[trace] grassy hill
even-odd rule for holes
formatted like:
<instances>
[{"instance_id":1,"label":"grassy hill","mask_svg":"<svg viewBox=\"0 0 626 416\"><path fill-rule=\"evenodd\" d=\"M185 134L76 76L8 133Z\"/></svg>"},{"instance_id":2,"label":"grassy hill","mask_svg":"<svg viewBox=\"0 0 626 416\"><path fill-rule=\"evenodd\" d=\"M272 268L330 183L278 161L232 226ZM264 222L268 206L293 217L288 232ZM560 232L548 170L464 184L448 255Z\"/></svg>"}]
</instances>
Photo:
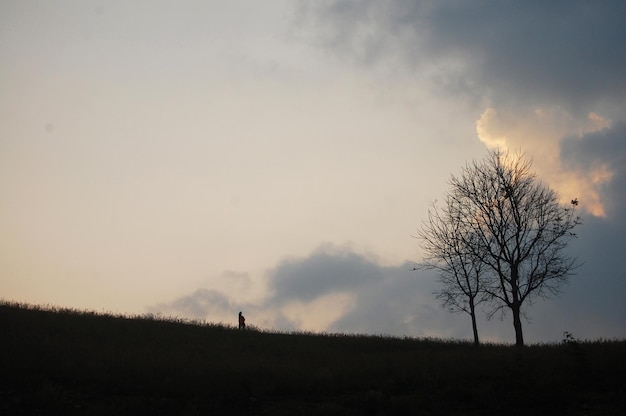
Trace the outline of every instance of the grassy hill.
<instances>
[{"instance_id":1,"label":"grassy hill","mask_svg":"<svg viewBox=\"0 0 626 416\"><path fill-rule=\"evenodd\" d=\"M131 318L68 310L54 310L2 302L0 306L0 414L39 414L114 415L121 414L179 415L221 414L298 415L316 414L507 415L621 415L626 414L626 341L579 342L571 337L560 344L536 345L520 348L503 345L488 345L477 348L466 342L347 335L268 332L161 319Z\"/></svg>"}]
</instances>

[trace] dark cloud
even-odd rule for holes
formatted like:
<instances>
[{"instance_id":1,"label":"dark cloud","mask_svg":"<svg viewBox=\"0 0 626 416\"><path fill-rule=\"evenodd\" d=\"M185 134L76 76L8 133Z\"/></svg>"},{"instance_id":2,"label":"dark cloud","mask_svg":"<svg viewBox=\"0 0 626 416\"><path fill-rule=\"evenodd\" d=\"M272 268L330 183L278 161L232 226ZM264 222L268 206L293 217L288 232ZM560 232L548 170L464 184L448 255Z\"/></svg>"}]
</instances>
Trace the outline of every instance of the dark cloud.
<instances>
[{"instance_id":1,"label":"dark cloud","mask_svg":"<svg viewBox=\"0 0 626 416\"><path fill-rule=\"evenodd\" d=\"M451 324L449 315L438 306L438 302L434 297L433 293L436 288L436 280L434 276L427 273L410 270L413 263L406 263L399 267L381 269L381 279L364 286L357 288L354 307L332 324L331 330L339 332L426 336L437 333L452 335L449 331ZM459 336L458 332L454 335Z\"/></svg>"},{"instance_id":2,"label":"dark cloud","mask_svg":"<svg viewBox=\"0 0 626 416\"><path fill-rule=\"evenodd\" d=\"M236 315L238 310L246 311L249 320L257 325L277 329L306 329L296 317L288 315L288 306L294 303L308 304L329 295L348 292L353 298L350 308L326 329L331 332L423 336L470 337L470 330L457 315L451 315L439 307L438 302L432 294L436 287L436 278L431 274L412 270L414 264L410 262L397 266L382 266L372 257L355 252L347 248L324 244L307 257L286 259L280 263L268 273L269 296L255 303L237 303L227 294L212 290L201 289L168 303L162 303L148 308L148 312L181 317L219 321Z\"/></svg>"},{"instance_id":3,"label":"dark cloud","mask_svg":"<svg viewBox=\"0 0 626 416\"><path fill-rule=\"evenodd\" d=\"M270 287L273 291L273 296L268 300L268 304L278 306L295 301L309 302L327 295L337 293L349 293L354 295L354 306L329 327L330 331L347 332L383 333L396 335L412 333L412 324L419 320L418 313L420 303L434 303L431 294L434 289L432 281L415 274L410 263L395 267L382 266L368 256L356 253L346 248L327 245L321 247L308 257L283 261L270 274Z\"/></svg>"},{"instance_id":4,"label":"dark cloud","mask_svg":"<svg viewBox=\"0 0 626 416\"><path fill-rule=\"evenodd\" d=\"M274 290L265 307L276 308L294 302L312 302L325 296L337 293L351 293L354 301L351 307L334 322L329 325L328 331L345 333L360 333L421 336L437 334L446 334L451 337L464 337L464 331L456 332L449 329L459 327L458 322L454 323L455 319L439 307L438 302L432 294L436 287L436 280L432 274L412 270L414 263L408 262L399 266L382 266L375 259L348 249L329 245L324 245L307 257L283 261L269 273L269 287ZM285 319L288 324L294 322L284 315L280 319Z\"/></svg>"},{"instance_id":5,"label":"dark cloud","mask_svg":"<svg viewBox=\"0 0 626 416\"><path fill-rule=\"evenodd\" d=\"M626 258L623 253L626 246L626 227L623 221L616 222L608 219L589 216L583 218L584 224L578 228L578 239L571 244L570 251L578 256L583 264L570 279L570 283L563 288L563 292L558 298L538 304L531 312L537 321L535 325L538 339L547 339L546 329L559 326L561 331L568 330L580 338L594 339L601 338L617 338L626 339L626 303L623 298L626 293Z\"/></svg>"},{"instance_id":6,"label":"dark cloud","mask_svg":"<svg viewBox=\"0 0 626 416\"><path fill-rule=\"evenodd\" d=\"M582 110L587 112L586 106L606 100L623 104L626 93L626 49L623 44L626 34L623 18L626 14L626 2L619 0L596 2L566 0L543 2L491 1L472 2L451 1L364 1L336 0L304 5L302 13L315 41L343 56L364 64L396 65L400 62L445 87L492 99L505 102L531 100L575 109L582 103Z\"/></svg>"},{"instance_id":7,"label":"dark cloud","mask_svg":"<svg viewBox=\"0 0 626 416\"><path fill-rule=\"evenodd\" d=\"M606 217L584 216L578 238L571 247L585 263L573 280L572 284L559 303L561 307L579 319L586 332L595 336L611 333L626 338L626 303L624 299L626 288L626 218L623 214L626 210L626 124L618 124L609 128L577 138L565 139L561 145L561 158L566 168L583 172L592 172L597 166L605 166L613 176L600 190L601 198L606 204Z\"/></svg>"},{"instance_id":8,"label":"dark cloud","mask_svg":"<svg viewBox=\"0 0 626 416\"><path fill-rule=\"evenodd\" d=\"M297 317L289 315L288 306L293 303L311 303L328 295L350 292L354 302L324 329L330 332L471 339L471 319L465 314L452 314L441 308L433 293L439 284L433 272L412 270L414 263L408 262L399 266L383 266L369 256L357 253L349 249L325 245L307 257L285 260L269 272L269 286L274 291L263 300L253 304L235 303L227 295L214 291L201 289L188 296L150 308L149 312L213 320L225 316L234 323L238 310L244 310L250 322L263 328L289 330L308 330ZM540 300L525 310L529 320L524 327L526 342L552 342L561 340L565 330L580 338L626 337L626 307L622 297L626 290L625 261L619 254L623 250L617 230L610 234L609 227L595 219L589 227L586 223L580 238L571 248L585 260L588 256L592 259L584 265L559 297L544 301ZM489 321L481 314L478 321L480 337L485 341L510 342L514 338L510 315ZM602 236L616 243L612 246L596 245ZM621 270L617 275L610 270Z\"/></svg>"},{"instance_id":9,"label":"dark cloud","mask_svg":"<svg viewBox=\"0 0 626 416\"><path fill-rule=\"evenodd\" d=\"M321 247L307 258L283 260L270 274L269 288L273 293L272 302L279 304L289 301L297 300L302 301L310 301L326 294L335 292L350 291L362 286L383 279L383 270L376 263L347 249L326 245Z\"/></svg>"}]
</instances>

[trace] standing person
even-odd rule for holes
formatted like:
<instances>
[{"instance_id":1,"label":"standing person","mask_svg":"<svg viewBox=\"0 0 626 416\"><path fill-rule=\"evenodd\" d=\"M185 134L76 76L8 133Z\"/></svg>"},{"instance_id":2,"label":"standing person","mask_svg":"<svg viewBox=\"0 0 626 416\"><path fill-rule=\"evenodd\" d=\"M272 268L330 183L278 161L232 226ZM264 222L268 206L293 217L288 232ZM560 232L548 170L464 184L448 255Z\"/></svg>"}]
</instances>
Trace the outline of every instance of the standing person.
<instances>
[{"instance_id":1,"label":"standing person","mask_svg":"<svg viewBox=\"0 0 626 416\"><path fill-rule=\"evenodd\" d=\"M245 317L243 316L241 310L239 313L238 319L239 317L239 329L245 329Z\"/></svg>"}]
</instances>

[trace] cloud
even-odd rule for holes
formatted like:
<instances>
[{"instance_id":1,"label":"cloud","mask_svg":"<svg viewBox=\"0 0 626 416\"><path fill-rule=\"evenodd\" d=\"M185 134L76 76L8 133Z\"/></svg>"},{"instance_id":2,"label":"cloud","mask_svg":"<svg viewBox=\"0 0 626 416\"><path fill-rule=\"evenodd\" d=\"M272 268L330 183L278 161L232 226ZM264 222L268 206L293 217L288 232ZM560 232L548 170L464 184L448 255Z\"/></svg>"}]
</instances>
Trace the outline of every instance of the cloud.
<instances>
[{"instance_id":1,"label":"cloud","mask_svg":"<svg viewBox=\"0 0 626 416\"><path fill-rule=\"evenodd\" d=\"M395 266L382 266L372 256L356 252L349 248L325 244L307 256L283 260L267 273L268 291L265 297L256 301L238 301L236 294L226 294L215 290L199 289L190 295L147 308L152 313L236 324L237 311L242 310L250 325L267 329L292 330L463 339L471 339L470 317L465 314L452 314L443 309L433 293L438 287L437 275L432 272L412 270L414 263L410 262ZM593 224L582 231L580 241L573 245L573 252L584 254L582 260L590 259L564 289L563 294L555 299L537 302L525 310L530 320L523 325L527 342L559 341L565 329L582 338L623 337L626 324L626 311L621 298L626 280L622 272L615 275L615 270L626 270L620 251L618 231L612 232L604 219L594 219ZM478 323L480 336L483 341L507 342L512 340L513 334L510 315L489 321L481 313ZM616 244L605 247L597 244L600 238L611 238Z\"/></svg>"},{"instance_id":2,"label":"cloud","mask_svg":"<svg viewBox=\"0 0 626 416\"><path fill-rule=\"evenodd\" d=\"M366 71L389 71L408 94L421 94L427 89L430 96L463 98L475 106L477 136L487 147L500 146L532 156L538 177L560 193L563 203L577 197L581 204L582 225L568 250L585 262L559 297L548 301L538 301L525 311L532 322L524 325L525 339L530 342L559 340L566 329L579 338L626 337L625 262L623 252L626 221L621 214L626 207L625 137L626 71L625 27L626 4L622 0L602 2L566 1L543 2L373 1L328 0L323 2L300 2L298 33L338 58ZM190 314L197 318L235 320L237 311L243 310L251 324L267 328L420 336L435 336L470 339L471 330L468 316L445 312L432 294L438 285L435 274L411 271L412 263L387 266L370 254L360 253L347 246L324 245L307 255L282 259L262 277L265 286L260 297L243 296L239 283L202 289L160 307L173 313ZM509 315L504 321L479 319L479 330L482 340L510 341L514 336Z\"/></svg>"},{"instance_id":3,"label":"cloud","mask_svg":"<svg viewBox=\"0 0 626 416\"><path fill-rule=\"evenodd\" d=\"M621 123L614 126L597 131L593 131L580 137L574 137L562 141L560 149L560 156L565 169L581 173L590 182L594 184L601 199L607 201L607 213L614 220L624 223L623 213L626 206L626 123ZM581 200L586 196L581 195Z\"/></svg>"},{"instance_id":4,"label":"cloud","mask_svg":"<svg viewBox=\"0 0 626 416\"><path fill-rule=\"evenodd\" d=\"M578 255L583 264L571 279L569 284L563 288L563 293L556 299L538 304L536 310L532 311L534 316L546 322L536 322L538 338L543 339L547 337L546 332L549 328L554 327L569 331L581 338L595 339L600 338L626 338L626 304L623 299L626 288L626 259L623 254L625 245L626 223L623 218L614 217L610 214L605 218L587 216L583 217L583 223L577 230L578 237L570 246L571 252ZM626 179L622 176L620 180Z\"/></svg>"},{"instance_id":5,"label":"cloud","mask_svg":"<svg viewBox=\"0 0 626 416\"><path fill-rule=\"evenodd\" d=\"M619 338L626 338L626 304L623 299L626 288L626 259L623 254L626 243L626 218L623 214L626 210L626 124L618 123L609 127L566 138L560 143L559 154L564 172L575 172L581 176L581 183L593 184L593 191L603 203L604 216L582 215L583 223L577 230L578 238L572 242L570 248L584 263L558 298L538 306L535 316L550 317L553 326L559 325L573 333L579 333L581 338L594 339L612 334ZM538 336L545 337L545 330L551 326L547 323L540 326ZM584 192L578 196L581 201L595 197L594 193L588 194Z\"/></svg>"},{"instance_id":6,"label":"cloud","mask_svg":"<svg viewBox=\"0 0 626 416\"><path fill-rule=\"evenodd\" d=\"M152 313L221 322L233 322L238 311L242 310L251 324L261 327L288 330L303 330L421 336L465 336L464 331L454 332L459 326L450 315L440 308L432 293L436 284L434 276L411 270L414 264L409 262L396 266L382 266L371 255L358 253L347 246L324 244L307 256L298 258L289 258L280 262L267 273L267 294L263 299L237 301L237 293L201 288L190 294L168 302L149 307L148 312Z\"/></svg>"},{"instance_id":7,"label":"cloud","mask_svg":"<svg viewBox=\"0 0 626 416\"><path fill-rule=\"evenodd\" d=\"M463 2L443 2L429 13L431 50L442 50L447 54L457 55L466 51L470 52L468 75L476 79L479 84L490 88L498 100L520 100L520 95L532 101L539 99L570 108L581 102L591 102L609 97L621 100L626 90L626 81L622 75L626 62L626 51L619 46L626 35L626 30L619 16L626 12L626 4L619 0L591 4L583 1L531 2L483 2L479 4Z\"/></svg>"},{"instance_id":8,"label":"cloud","mask_svg":"<svg viewBox=\"0 0 626 416\"><path fill-rule=\"evenodd\" d=\"M333 0L311 4L307 2L300 7L303 31L312 42L361 68L370 69L382 68L405 76L393 78L406 85L417 84L435 94L469 100L481 115L476 122L477 137L488 147L501 146L514 151L522 150L534 159L534 166L539 176L560 193L564 202L579 195L584 210L598 216L606 215L606 205L613 204L603 189L614 186L615 166L597 163L585 167L561 161L560 144L611 128L611 124L626 122L626 49L622 46L626 31L622 17L626 12L626 3L619 0L592 3L583 1L523 2L504 2L494 1L474 2L410 0L390 1L365 1Z\"/></svg>"},{"instance_id":9,"label":"cloud","mask_svg":"<svg viewBox=\"0 0 626 416\"><path fill-rule=\"evenodd\" d=\"M529 309L529 315L535 318L532 327L535 339L546 340L556 332L566 330L592 339L614 334L619 337L626 337L626 305L622 299L626 289L626 261L622 253L626 244L626 218L623 214L626 208L626 126L623 122L613 123L594 113L590 113L586 119L576 120L563 110L537 110L524 113L500 111L488 107L477 123L479 138L489 146L501 146L511 149L529 149L533 151L534 166L540 178L559 192L564 203L575 196L581 202L583 224L576 230L579 238L571 243L570 251L584 262L557 299L541 302Z\"/></svg>"},{"instance_id":10,"label":"cloud","mask_svg":"<svg viewBox=\"0 0 626 416\"><path fill-rule=\"evenodd\" d=\"M383 279L384 270L373 261L344 247L338 247L326 244L320 247L308 257L283 260L275 269L270 272L269 288L273 293L271 301L277 304L281 304L289 300L310 301L329 293L348 291Z\"/></svg>"},{"instance_id":11,"label":"cloud","mask_svg":"<svg viewBox=\"0 0 626 416\"><path fill-rule=\"evenodd\" d=\"M560 194L562 203L568 203L571 199L579 198L582 208L596 216L605 216L605 204L610 203L610 195L601 195L601 189L613 180L614 170L618 168L615 163L604 163L598 158L594 158L594 162L585 166L563 159L562 148L569 149L572 143L584 142L594 146L596 141L585 139L612 130L610 121L594 113L590 113L586 118L578 120L573 118L565 111L555 108L546 109L540 108L524 111L498 110L489 106L476 123L478 137L488 148L499 147L515 151L523 150L533 158L533 168L541 179Z\"/></svg>"},{"instance_id":12,"label":"cloud","mask_svg":"<svg viewBox=\"0 0 626 416\"><path fill-rule=\"evenodd\" d=\"M180 314L183 316L197 318L210 318L216 315L221 315L223 311L235 308L236 307L227 296L216 291L205 289L199 289L192 294L179 298L168 304L160 304L153 307L149 308L149 312L157 312L168 315L175 314Z\"/></svg>"},{"instance_id":13,"label":"cloud","mask_svg":"<svg viewBox=\"0 0 626 416\"><path fill-rule=\"evenodd\" d=\"M623 75L626 64L626 51L622 46L626 33L622 17L626 12L626 3L619 0L591 3L582 1L526 2L504 2L492 1L476 2L403 0L399 1L362 1L337 0L303 4L301 11L302 19L315 42L342 56L364 65L403 65L427 77L447 89L478 94L494 100L493 105L500 105L504 102L527 100L574 108L580 103L588 103L608 99L623 103L626 95L626 80Z\"/></svg>"},{"instance_id":14,"label":"cloud","mask_svg":"<svg viewBox=\"0 0 626 416\"><path fill-rule=\"evenodd\" d=\"M270 272L269 284L272 295L266 304L279 308L283 311L290 310L294 317L293 322L303 322L303 316L324 311L327 315L329 310L334 310L334 320L325 319L324 330L348 333L369 333L403 335L408 334L425 334L438 332L436 328L423 329L432 324L432 311L437 309L437 304L432 295L434 288L432 280L427 279L411 270L412 264L408 262L397 266L382 266L371 256L354 252L350 248L331 245L323 245L307 257L283 261Z\"/></svg>"},{"instance_id":15,"label":"cloud","mask_svg":"<svg viewBox=\"0 0 626 416\"><path fill-rule=\"evenodd\" d=\"M439 307L439 303L435 298L433 293L437 285L435 276L429 273L412 271L412 263L408 262L398 267L384 268L380 279L357 289L353 306L339 319L330 326L331 331L350 333L364 333L444 337L464 337L464 331L460 328L458 316L452 316Z\"/></svg>"}]
</instances>

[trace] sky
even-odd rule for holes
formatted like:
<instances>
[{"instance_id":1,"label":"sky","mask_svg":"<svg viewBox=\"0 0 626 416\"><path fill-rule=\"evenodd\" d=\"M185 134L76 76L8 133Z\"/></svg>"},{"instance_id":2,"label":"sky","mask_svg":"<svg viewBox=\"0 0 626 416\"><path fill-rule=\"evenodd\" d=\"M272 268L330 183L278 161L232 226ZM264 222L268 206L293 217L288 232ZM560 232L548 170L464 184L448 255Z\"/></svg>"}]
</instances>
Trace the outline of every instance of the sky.
<instances>
[{"instance_id":1,"label":"sky","mask_svg":"<svg viewBox=\"0 0 626 416\"><path fill-rule=\"evenodd\" d=\"M582 223L567 251L583 263L557 298L537 301L525 309L524 336L528 342L560 342L566 330L579 339L626 338L626 217L626 30L624 1L558 1L544 2L423 0L225 1L70 1L0 0L0 299L132 315L173 316L235 325L238 311L243 311L249 325L266 329L471 339L470 316L446 312L432 293L439 288L434 272L412 270L422 257L416 236L433 202L444 198L450 177L497 146L530 156L538 179L559 193L564 203L578 197ZM484 341L514 342L511 315L479 320L479 333Z\"/></svg>"}]
</instances>

